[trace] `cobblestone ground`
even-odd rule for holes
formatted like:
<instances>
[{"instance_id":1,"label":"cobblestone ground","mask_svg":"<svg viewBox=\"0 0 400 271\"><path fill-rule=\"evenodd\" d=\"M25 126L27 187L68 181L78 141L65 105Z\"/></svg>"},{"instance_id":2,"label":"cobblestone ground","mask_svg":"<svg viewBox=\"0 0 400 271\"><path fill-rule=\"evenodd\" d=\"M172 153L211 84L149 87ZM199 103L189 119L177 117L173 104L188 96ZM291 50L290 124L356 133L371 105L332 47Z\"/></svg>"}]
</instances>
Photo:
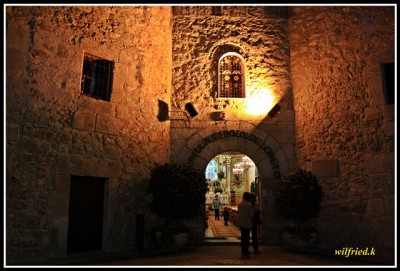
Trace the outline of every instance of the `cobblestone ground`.
<instances>
[{"instance_id":1,"label":"cobblestone ground","mask_svg":"<svg viewBox=\"0 0 400 271\"><path fill-rule=\"evenodd\" d=\"M344 266L348 267L353 266L355 267L360 266L377 266L381 265L367 261L372 259L347 258L336 256L323 256L314 254L310 254L290 252L282 248L277 247L263 246L260 254L252 254L247 257L243 257L240 252L240 246L204 246L194 249L179 252L174 254L158 256L153 256L149 257L114 260L103 262L97 262L101 265L128 266L220 266L242 266L246 265L251 266L280 266L278 267L287 266L310 266L314 267L319 266Z\"/></svg>"},{"instance_id":2,"label":"cobblestone ground","mask_svg":"<svg viewBox=\"0 0 400 271\"><path fill-rule=\"evenodd\" d=\"M313 253L304 253L289 251L283 247L271 246L260 246L260 254L252 254L247 257L242 256L240 250L240 243L220 244L222 243L209 243L199 247L185 247L179 250L173 252L162 249L151 249L140 252L99 252L76 254L58 258L29 260L17 263L7 263L7 266L18 267L23 267L30 266L37 267L41 266L46 267L82 267L117 268L149 267L162 268L177 266L200 267L204 266L211 267L235 266L262 267L342 267L348 268L357 267L396 267L397 261L391 254L379 259L372 256L352 256L347 258L343 256L327 255L324 256L317 252Z\"/></svg>"}]
</instances>

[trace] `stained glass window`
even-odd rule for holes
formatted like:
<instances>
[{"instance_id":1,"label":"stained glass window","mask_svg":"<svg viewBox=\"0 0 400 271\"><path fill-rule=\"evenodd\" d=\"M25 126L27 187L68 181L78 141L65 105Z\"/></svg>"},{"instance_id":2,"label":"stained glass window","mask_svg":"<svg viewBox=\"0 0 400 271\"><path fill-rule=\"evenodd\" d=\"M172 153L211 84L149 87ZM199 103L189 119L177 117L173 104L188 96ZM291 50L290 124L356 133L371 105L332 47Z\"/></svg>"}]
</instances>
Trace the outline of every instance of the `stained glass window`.
<instances>
[{"instance_id":1,"label":"stained glass window","mask_svg":"<svg viewBox=\"0 0 400 271\"><path fill-rule=\"evenodd\" d=\"M237 54L230 53L222 56L219 62L219 93L218 98L245 98L244 81L244 60Z\"/></svg>"}]
</instances>

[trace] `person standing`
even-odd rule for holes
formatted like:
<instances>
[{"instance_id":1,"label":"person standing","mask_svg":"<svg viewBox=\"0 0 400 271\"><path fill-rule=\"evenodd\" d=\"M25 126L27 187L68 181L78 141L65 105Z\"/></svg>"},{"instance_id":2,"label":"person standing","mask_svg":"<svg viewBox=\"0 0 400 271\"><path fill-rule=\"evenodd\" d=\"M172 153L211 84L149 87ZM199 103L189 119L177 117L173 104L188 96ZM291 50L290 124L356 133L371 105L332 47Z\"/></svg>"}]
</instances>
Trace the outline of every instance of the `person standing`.
<instances>
[{"instance_id":1,"label":"person standing","mask_svg":"<svg viewBox=\"0 0 400 271\"><path fill-rule=\"evenodd\" d=\"M213 198L212 206L214 210L215 214L215 220L220 220L220 209L222 206L222 204L219 198L218 199L218 195L215 195L214 200Z\"/></svg>"},{"instance_id":2,"label":"person standing","mask_svg":"<svg viewBox=\"0 0 400 271\"><path fill-rule=\"evenodd\" d=\"M222 213L224 220L224 225L227 226L228 226L229 217L230 215L228 207L225 207L223 213Z\"/></svg>"},{"instance_id":3,"label":"person standing","mask_svg":"<svg viewBox=\"0 0 400 271\"><path fill-rule=\"evenodd\" d=\"M258 233L259 225L261 225L261 221L259 204L258 204L256 195L253 193L251 193L251 202L254 209L253 223L251 231L252 240L252 244L254 252L255 254L259 253L259 240Z\"/></svg>"},{"instance_id":4,"label":"person standing","mask_svg":"<svg viewBox=\"0 0 400 271\"><path fill-rule=\"evenodd\" d=\"M249 250L250 234L253 225L254 209L251 203L251 193L247 192L243 192L243 198L242 202L238 204L238 221L237 225L240 227L241 233L241 252L243 256L247 256L251 254Z\"/></svg>"}]
</instances>

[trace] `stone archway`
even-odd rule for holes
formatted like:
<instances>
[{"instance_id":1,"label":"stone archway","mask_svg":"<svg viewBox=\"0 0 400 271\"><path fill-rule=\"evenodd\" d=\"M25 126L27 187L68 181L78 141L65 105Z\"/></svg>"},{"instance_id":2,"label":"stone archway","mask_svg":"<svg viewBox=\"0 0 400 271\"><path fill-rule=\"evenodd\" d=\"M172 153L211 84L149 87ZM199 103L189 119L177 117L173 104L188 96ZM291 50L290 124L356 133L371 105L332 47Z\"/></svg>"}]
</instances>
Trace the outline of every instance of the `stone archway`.
<instances>
[{"instance_id":1,"label":"stone archway","mask_svg":"<svg viewBox=\"0 0 400 271\"><path fill-rule=\"evenodd\" d=\"M218 124L214 126L203 129L198 132L185 142L185 145L177 155L170 158L174 161L193 164L197 168L204 171L209 161L215 156L224 152L235 151L240 152L248 156L257 166L260 178L261 189L260 202L262 210L262 219L269 222L263 224L262 242L272 244L278 243L279 235L278 224L280 224L273 206L273 188L275 183L289 168L287 159L287 155L284 150L276 139L270 135L262 131L252 124L245 122L239 122L229 125L225 123Z\"/></svg>"}]
</instances>

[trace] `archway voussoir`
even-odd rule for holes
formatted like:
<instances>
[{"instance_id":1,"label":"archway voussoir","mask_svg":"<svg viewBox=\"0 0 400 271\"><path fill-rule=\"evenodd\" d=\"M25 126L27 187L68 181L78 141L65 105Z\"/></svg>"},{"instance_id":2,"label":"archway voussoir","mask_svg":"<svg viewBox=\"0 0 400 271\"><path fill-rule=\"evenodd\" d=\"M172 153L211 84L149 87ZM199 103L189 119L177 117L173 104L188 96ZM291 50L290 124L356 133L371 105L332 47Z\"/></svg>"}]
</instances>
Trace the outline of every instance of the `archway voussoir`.
<instances>
[{"instance_id":1,"label":"archway voussoir","mask_svg":"<svg viewBox=\"0 0 400 271\"><path fill-rule=\"evenodd\" d=\"M209 160L209 161L216 156L221 153L220 149L218 148L206 148L198 155L204 158L205 160Z\"/></svg>"},{"instance_id":2,"label":"archway voussoir","mask_svg":"<svg viewBox=\"0 0 400 271\"><path fill-rule=\"evenodd\" d=\"M245 144L239 144L241 145L245 145L243 146L244 148L240 151L242 152L246 154L246 155L250 157L250 156L254 156L255 153L258 152L259 148L260 147L256 144L252 142L248 141L247 140Z\"/></svg>"},{"instance_id":3,"label":"archway voussoir","mask_svg":"<svg viewBox=\"0 0 400 271\"><path fill-rule=\"evenodd\" d=\"M275 156L278 160L279 161L287 161L286 156L283 150L281 149L279 149L279 150L275 152ZM280 163L280 170L282 174L283 172L283 174L287 172L288 172L289 168L287 163Z\"/></svg>"},{"instance_id":4,"label":"archway voussoir","mask_svg":"<svg viewBox=\"0 0 400 271\"><path fill-rule=\"evenodd\" d=\"M269 162L268 156L267 158L264 153L260 151L256 151L258 152L253 153L251 157L253 161L255 164L259 164L263 162L263 161L267 161Z\"/></svg>"},{"instance_id":5,"label":"archway voussoir","mask_svg":"<svg viewBox=\"0 0 400 271\"><path fill-rule=\"evenodd\" d=\"M199 156L195 159L195 160L194 164L196 168L198 168L200 170L205 172L207 166L209 162L209 160L203 157Z\"/></svg>"},{"instance_id":6,"label":"archway voussoir","mask_svg":"<svg viewBox=\"0 0 400 271\"><path fill-rule=\"evenodd\" d=\"M278 143L273 137L270 137L266 139L265 144L269 146L273 152L275 152L281 149L280 145Z\"/></svg>"},{"instance_id":7,"label":"archway voussoir","mask_svg":"<svg viewBox=\"0 0 400 271\"><path fill-rule=\"evenodd\" d=\"M222 153L225 149L221 147L221 142L216 141L211 143L207 146L207 149L209 149L213 156L210 158L212 158L217 154Z\"/></svg>"},{"instance_id":8,"label":"archway voussoir","mask_svg":"<svg viewBox=\"0 0 400 271\"><path fill-rule=\"evenodd\" d=\"M216 125L198 132L192 136L186 145L181 151L178 160L186 159L186 161L198 167L201 166L204 171L210 160L219 154L226 152L240 152L251 158L256 165L270 163L265 172L269 178L280 178L281 174L281 169L286 171L288 163L285 153L278 141L255 126L246 122L242 121L227 125ZM222 128L232 128L230 129L219 130ZM263 166L263 170L267 167Z\"/></svg>"},{"instance_id":9,"label":"archway voussoir","mask_svg":"<svg viewBox=\"0 0 400 271\"><path fill-rule=\"evenodd\" d=\"M228 138L230 139L226 140L226 144L227 148L225 149L232 151L237 150L237 145L238 145L237 141L238 141L236 137L232 137L234 138Z\"/></svg>"},{"instance_id":10,"label":"archway voussoir","mask_svg":"<svg viewBox=\"0 0 400 271\"><path fill-rule=\"evenodd\" d=\"M263 179L269 178L273 178L273 170L270 162L268 158L257 161L253 161L256 165L259 172L259 175L263 177Z\"/></svg>"},{"instance_id":11,"label":"archway voussoir","mask_svg":"<svg viewBox=\"0 0 400 271\"><path fill-rule=\"evenodd\" d=\"M237 147L236 145L237 151L244 153L247 149L247 146L250 144L256 145L255 144L250 142L246 140L237 140Z\"/></svg>"}]
</instances>

